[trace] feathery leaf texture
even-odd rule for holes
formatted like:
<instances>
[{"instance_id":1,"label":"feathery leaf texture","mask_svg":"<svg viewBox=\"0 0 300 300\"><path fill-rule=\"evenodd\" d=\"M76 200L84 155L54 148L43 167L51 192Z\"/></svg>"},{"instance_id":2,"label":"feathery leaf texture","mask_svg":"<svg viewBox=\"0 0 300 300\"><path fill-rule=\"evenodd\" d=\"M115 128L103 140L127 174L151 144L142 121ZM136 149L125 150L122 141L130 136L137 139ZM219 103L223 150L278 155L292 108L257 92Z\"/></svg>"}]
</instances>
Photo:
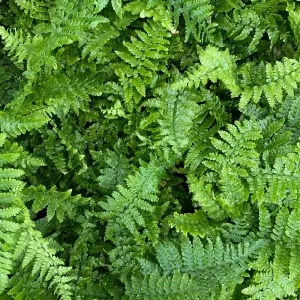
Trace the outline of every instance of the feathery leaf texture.
<instances>
[{"instance_id":1,"label":"feathery leaf texture","mask_svg":"<svg viewBox=\"0 0 300 300\"><path fill-rule=\"evenodd\" d=\"M300 265L299 261L300 227L299 187L300 183L299 45L300 39L300 2L290 0L58 0L0 0L0 299L10 300L133 299L297 299L300 295Z\"/></svg>"}]
</instances>

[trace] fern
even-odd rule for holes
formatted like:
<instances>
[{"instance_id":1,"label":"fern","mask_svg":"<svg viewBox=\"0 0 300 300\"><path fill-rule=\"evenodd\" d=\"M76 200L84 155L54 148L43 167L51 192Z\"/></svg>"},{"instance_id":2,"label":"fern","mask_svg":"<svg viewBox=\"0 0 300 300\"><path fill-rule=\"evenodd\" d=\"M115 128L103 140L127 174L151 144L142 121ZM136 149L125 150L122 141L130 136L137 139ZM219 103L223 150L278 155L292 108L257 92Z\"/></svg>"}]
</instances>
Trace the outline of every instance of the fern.
<instances>
[{"instance_id":1,"label":"fern","mask_svg":"<svg viewBox=\"0 0 300 300\"><path fill-rule=\"evenodd\" d=\"M144 130L151 126L153 122L158 122L160 126L160 130L159 143L155 143L154 147L158 147L160 142L163 145L170 145L175 153L179 154L185 151L190 144L190 138L193 133L194 122L200 113L200 109L197 103L199 101L197 93L190 93L186 92L182 93L167 89L159 92L160 97L156 99L151 99L151 102L145 104L146 108L148 105L156 108L160 111L155 110L155 113L150 113L148 117L141 121L140 128Z\"/></svg>"},{"instance_id":2,"label":"fern","mask_svg":"<svg viewBox=\"0 0 300 300\"><path fill-rule=\"evenodd\" d=\"M182 13L185 21L185 41L189 41L190 35L198 41L208 40L212 35L215 31L215 27L217 27L218 23L212 23L212 19L213 11L214 7L209 0L203 0L195 1L189 0L191 1L171 1L172 6L175 8L173 13L175 21L175 26L178 27L180 17ZM204 34L207 33L207 36Z\"/></svg>"},{"instance_id":3,"label":"fern","mask_svg":"<svg viewBox=\"0 0 300 300\"><path fill-rule=\"evenodd\" d=\"M250 85L248 84L244 86L243 91L241 95L240 106L242 109L251 99L256 103L260 101L262 95L266 95L265 96L268 102L271 107L275 107L274 106L276 102L281 103L283 100L283 95L284 91L287 95L294 97L294 90L297 89L297 84L300 80L297 74L298 74L299 63L294 59L283 58L283 62L277 62L274 66L268 63L265 67L265 80L262 85ZM251 83L246 79L248 75L245 72L243 75L243 81Z\"/></svg>"},{"instance_id":4,"label":"fern","mask_svg":"<svg viewBox=\"0 0 300 300\"><path fill-rule=\"evenodd\" d=\"M108 223L106 233L107 238L114 240L117 233L121 230L127 229L133 236L139 236L139 229L147 228L147 224L154 229L156 226L155 214L154 217L155 209L152 203L158 202L158 199L156 193L158 193L158 186L159 182L162 178L165 169L158 162L154 160L147 166L142 167L135 175L129 175L127 182L128 187L121 186L118 192L113 192L112 197L105 202L101 203L102 208L106 211L102 213L102 217L108 220Z\"/></svg>"},{"instance_id":5,"label":"fern","mask_svg":"<svg viewBox=\"0 0 300 300\"><path fill-rule=\"evenodd\" d=\"M49 8L49 4L41 1L31 0L17 0L16 3L19 7L27 13L29 13L32 18L42 20L48 20L47 12L47 8Z\"/></svg>"},{"instance_id":6,"label":"fern","mask_svg":"<svg viewBox=\"0 0 300 300\"><path fill-rule=\"evenodd\" d=\"M1 191L0 196L0 280L0 294L7 288L9 281L9 277L13 271L13 261L11 252L6 251L6 244L12 243L13 237L20 229L21 224L17 221L22 212L22 204L20 198L20 192L24 185L18 178L22 176L24 173L21 169L3 168L0 169L0 187ZM9 163L12 163L19 157L13 153L2 153L0 158L2 166ZM0 144L3 146L5 138L5 134L0 134Z\"/></svg>"},{"instance_id":7,"label":"fern","mask_svg":"<svg viewBox=\"0 0 300 300\"><path fill-rule=\"evenodd\" d=\"M253 279L252 284L244 290L245 294L253 296L250 299L258 299L262 297L268 297L271 299L276 299L277 297L296 296L295 291L299 286L299 272L297 267L298 263L296 258L298 254L298 245L297 245L299 237L298 232L299 224L298 220L299 208L295 206L290 215L287 208L283 207L277 213L272 232L270 237L276 242L276 246L271 248L268 255L270 257L272 253L274 257L270 264L265 259L265 257L252 265L257 271ZM270 214L268 213L269 224L271 224ZM261 259L265 253L260 253Z\"/></svg>"},{"instance_id":8,"label":"fern","mask_svg":"<svg viewBox=\"0 0 300 300\"><path fill-rule=\"evenodd\" d=\"M199 179L194 176L190 176L190 188L194 195L194 201L197 201L205 210L209 212L210 216L216 218L220 218L223 214L218 207L220 207L229 214L233 213L235 205L242 205L242 203L248 200L249 192L247 186L245 186L245 180L253 169L254 172L259 166L259 154L255 149L256 145L256 141L262 137L258 124L249 121L244 123L236 122L236 125L228 125L228 131L218 131L224 141L215 138L211 138L212 146L218 151L209 153L203 163L212 173L208 171L206 175ZM212 178L216 182L220 192L212 190ZM234 187L234 193L232 193L232 187ZM225 160L224 156L230 158Z\"/></svg>"},{"instance_id":9,"label":"fern","mask_svg":"<svg viewBox=\"0 0 300 300\"><path fill-rule=\"evenodd\" d=\"M29 212L23 203L20 197L22 196L21 192L24 186L23 182L17 179L24 174L23 170L10 168L1 168L0 173L1 202L0 217L1 230L0 233L0 243L1 263L0 267L1 273L1 294L9 285L9 277L13 272L15 265L14 261L22 255L22 268L25 268L28 264L34 260L32 272L33 275L39 274L42 278L47 272L46 281L51 281L50 286L55 286L58 294L63 299L70 299L71 292L68 282L74 279L71 277L62 278L69 270L68 268L61 266L59 270L55 267L51 270L49 269L51 265L64 265L62 261L54 257L54 252L49 248L39 232L33 230L30 218ZM1 165L12 164L19 160L20 153L6 152L2 152L1 155L2 156ZM0 137L1 145L5 143L6 135L2 133ZM48 256L48 262L42 259ZM24 255L21 254L25 251Z\"/></svg>"},{"instance_id":10,"label":"fern","mask_svg":"<svg viewBox=\"0 0 300 300\"><path fill-rule=\"evenodd\" d=\"M158 271L154 271L151 275L147 275L144 277L133 277L130 282L126 283L126 293L129 297L124 297L124 299L151 299L154 297L159 297L159 299L164 299L177 298L184 299L188 292L190 299L199 299L199 293L196 282L195 282L185 274L183 276L179 271L175 272L173 276L160 275Z\"/></svg>"},{"instance_id":11,"label":"fern","mask_svg":"<svg viewBox=\"0 0 300 300\"><path fill-rule=\"evenodd\" d=\"M38 112L37 113L33 113L28 116L17 117L15 116L11 116L8 114L1 114L0 125L2 132L5 132L15 137L28 131L39 128L48 123L49 119L48 115L44 115Z\"/></svg>"},{"instance_id":12,"label":"fern","mask_svg":"<svg viewBox=\"0 0 300 300\"><path fill-rule=\"evenodd\" d=\"M99 186L106 190L113 191L115 187L125 182L124 181L124 180L130 172L130 166L128 160L121 154L115 153L117 152L107 151L107 155L104 155L107 166L101 170L101 174L98 178Z\"/></svg>"},{"instance_id":13,"label":"fern","mask_svg":"<svg viewBox=\"0 0 300 300\"><path fill-rule=\"evenodd\" d=\"M170 34L163 28L153 22L149 22L144 25L144 31L138 30L136 31L137 37L132 36L130 42L124 41L124 45L127 51L117 51L116 53L125 63L113 65L116 74L120 79L123 89L123 98L128 107L129 111L133 110L132 98L137 104L141 98L146 96L146 87L151 84L156 73L156 72L161 71L168 73L166 66L166 62L168 51L168 47Z\"/></svg>"},{"instance_id":14,"label":"fern","mask_svg":"<svg viewBox=\"0 0 300 300\"><path fill-rule=\"evenodd\" d=\"M233 12L233 19L229 18L224 25L227 23L231 23L229 30L230 37L232 37L234 41L243 41L248 45L247 49L248 53L252 53L258 50L259 44L263 38L264 34L267 34L270 40L270 47L273 47L278 41L281 37L280 26L279 24L284 24L284 20L277 12L284 9L280 2L274 0L273 3L269 3L257 1L252 7L235 9ZM268 12L266 15L266 10Z\"/></svg>"},{"instance_id":15,"label":"fern","mask_svg":"<svg viewBox=\"0 0 300 300\"><path fill-rule=\"evenodd\" d=\"M234 286L242 280L243 274L247 268L247 262L259 246L259 242L251 247L247 244L236 247L228 245L225 248L218 237L214 243L209 240L205 248L199 238L194 238L192 244L187 238L183 238L179 250L171 241L159 244L156 249L156 254L158 265L147 268L148 264L145 260L141 260L141 265L143 277L134 276L128 281L126 281L126 294L129 298L140 299L147 299L154 296L164 299L177 298L185 299L188 287L192 299L203 299L207 297L215 298L222 295L226 291L227 297L233 292ZM222 264L227 264L227 272L222 274L217 271ZM210 285L205 285L205 281L210 277ZM200 281L204 282L202 286L196 283ZM239 267L235 268L238 262Z\"/></svg>"},{"instance_id":16,"label":"fern","mask_svg":"<svg viewBox=\"0 0 300 300\"><path fill-rule=\"evenodd\" d=\"M296 39L299 41L299 30L298 32L299 26L299 8L294 4L296 3L288 3L287 7L286 11L287 10L289 14L289 18L290 22L292 28Z\"/></svg>"},{"instance_id":17,"label":"fern","mask_svg":"<svg viewBox=\"0 0 300 300\"><path fill-rule=\"evenodd\" d=\"M149 1L141 0L137 0L127 4L124 8L124 11L128 11L132 14L136 15L136 14L140 15L141 18L152 18L154 22L160 23L163 27L172 32L176 31L173 25L172 19L172 15L169 9L167 1L159 1L155 0Z\"/></svg>"},{"instance_id":18,"label":"fern","mask_svg":"<svg viewBox=\"0 0 300 300\"><path fill-rule=\"evenodd\" d=\"M71 190L63 192L58 192L54 186L50 190L46 190L44 186L38 186L36 187L32 186L23 190L24 200L26 202L33 200L32 210L36 213L47 207L47 215L48 223L55 215L60 222L64 222L63 221L66 216L73 218L76 216L76 207L84 204L90 200L88 199L84 199L79 195L71 196Z\"/></svg>"},{"instance_id":19,"label":"fern","mask_svg":"<svg viewBox=\"0 0 300 300\"><path fill-rule=\"evenodd\" d=\"M204 212L200 210L196 211L198 212L187 214L182 214L174 213L174 216L169 221L170 226L175 228L177 232L181 232L185 235L190 234L194 236L199 236L203 238L207 235L213 234L214 230L214 227L210 225L208 220Z\"/></svg>"},{"instance_id":20,"label":"fern","mask_svg":"<svg viewBox=\"0 0 300 300\"><path fill-rule=\"evenodd\" d=\"M74 299L297 299L300 293L299 254L299 146L299 5L296 1L274 0L177 0L54 0L0 0L0 298L9 300Z\"/></svg>"},{"instance_id":21,"label":"fern","mask_svg":"<svg viewBox=\"0 0 300 300\"><path fill-rule=\"evenodd\" d=\"M187 77L177 81L171 86L175 89L182 89L186 87L198 87L200 83L204 85L207 84L208 80L215 82L218 80L222 81L226 88L228 88L231 92L233 97L239 95L240 91L239 87L236 82L235 76L236 66L234 57L231 57L228 51L218 51L217 47L209 46L204 50L200 50L199 57L200 55L200 65L196 68L187 73Z\"/></svg>"},{"instance_id":22,"label":"fern","mask_svg":"<svg viewBox=\"0 0 300 300\"><path fill-rule=\"evenodd\" d=\"M281 204L286 199L288 199L288 202L291 206L298 198L298 174L298 154L299 144L293 153L289 153L287 157L277 157L277 158L272 168L268 167L265 169L260 170L251 178L249 178L250 188L253 195L253 200L260 202L264 201L264 202Z\"/></svg>"},{"instance_id":23,"label":"fern","mask_svg":"<svg viewBox=\"0 0 300 300\"><path fill-rule=\"evenodd\" d=\"M48 287L55 287L55 294L62 299L71 299L72 293L70 282L74 280L74 277L68 275L70 268L64 266L64 262L54 256L55 252L49 247L47 242L43 240L40 233L36 231L28 231L24 231L19 235L17 244L13 255L14 259L18 259L21 255L23 257L22 262L22 268L24 268L31 264L32 268L31 275L34 277L38 275L40 279L50 283Z\"/></svg>"}]
</instances>

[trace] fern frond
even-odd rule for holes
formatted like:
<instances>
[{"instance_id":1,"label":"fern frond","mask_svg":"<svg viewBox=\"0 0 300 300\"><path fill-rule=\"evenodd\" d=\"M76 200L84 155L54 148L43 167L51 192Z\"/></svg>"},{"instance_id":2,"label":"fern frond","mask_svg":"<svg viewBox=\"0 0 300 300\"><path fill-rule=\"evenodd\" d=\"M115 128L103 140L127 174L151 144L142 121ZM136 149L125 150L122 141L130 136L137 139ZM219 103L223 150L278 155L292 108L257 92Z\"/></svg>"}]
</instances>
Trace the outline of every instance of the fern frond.
<instances>
[{"instance_id":1,"label":"fern frond","mask_svg":"<svg viewBox=\"0 0 300 300\"><path fill-rule=\"evenodd\" d=\"M175 32L176 30L173 24L172 15L166 1L157 1L135 0L137 1L132 1L124 6L124 11L127 11L134 15L138 15L142 18L152 18L154 22L159 24L171 32Z\"/></svg>"},{"instance_id":2,"label":"fern frond","mask_svg":"<svg viewBox=\"0 0 300 300\"><path fill-rule=\"evenodd\" d=\"M74 277L69 275L71 268L69 267L65 267L63 261L54 256L55 255L55 251L49 247L48 242L43 239L40 232L28 229L20 234L18 238L18 241L14 250L14 259L18 259L22 256L22 269L30 265L32 266L32 271L31 273L33 277L39 276L39 279L49 283L49 288L53 287L57 296L64 300L70 300L72 295L72 289L70 282L74 280Z\"/></svg>"},{"instance_id":3,"label":"fern frond","mask_svg":"<svg viewBox=\"0 0 300 300\"><path fill-rule=\"evenodd\" d=\"M113 152L108 150L106 155L102 155L103 158L108 166L100 170L101 175L97 179L99 186L105 190L109 191L113 191L115 187L123 183L124 183L125 178L129 175L130 171L130 167L128 159L120 153Z\"/></svg>"},{"instance_id":4,"label":"fern frond","mask_svg":"<svg viewBox=\"0 0 300 300\"><path fill-rule=\"evenodd\" d=\"M197 103L199 100L198 95L188 92L178 93L171 90L167 90L162 92L161 96L156 103L160 106L160 116L157 121L160 125L160 132L162 139L160 138L162 144L165 145L169 144L176 154L183 153L190 145L190 141L193 134L193 129L196 119L200 113L200 108Z\"/></svg>"},{"instance_id":5,"label":"fern frond","mask_svg":"<svg viewBox=\"0 0 300 300\"><path fill-rule=\"evenodd\" d=\"M239 103L241 109L251 101L258 103L264 94L270 106L274 107L277 102L281 104L284 98L284 93L294 98L294 90L296 90L300 81L299 70L300 64L297 60L293 59L289 59L285 57L282 62L277 61L274 65L267 63L265 67L265 78L263 84L259 85L248 85L244 86L241 94L240 105Z\"/></svg>"},{"instance_id":6,"label":"fern frond","mask_svg":"<svg viewBox=\"0 0 300 300\"><path fill-rule=\"evenodd\" d=\"M288 153L287 157L282 157L279 155L276 159L274 164L272 168L268 167L268 168L259 170L253 177L250 177L248 181L249 183L251 193L253 193L252 199L261 203L263 201L269 203L275 203L280 205L284 201L288 199L287 204L293 206L296 202L298 198L299 192L299 187L298 189L299 181L299 161L298 157L299 149L300 144L295 148L295 152Z\"/></svg>"},{"instance_id":7,"label":"fern frond","mask_svg":"<svg viewBox=\"0 0 300 300\"><path fill-rule=\"evenodd\" d=\"M223 140L211 138L211 143L215 150L210 152L203 161L203 165L207 168L206 174L199 179L196 178L195 175L189 176L190 189L194 194L193 199L201 205L205 211L209 212L209 216L215 218L220 218L223 214L222 210L228 214L236 214L236 206L241 204L248 200L249 192L246 182L245 182L249 175L259 167L259 154L256 148L258 141L262 138L261 131L257 122L249 121L240 122L236 120L235 125L229 124L228 131L219 131L219 134ZM218 186L218 190L213 189L212 181Z\"/></svg>"},{"instance_id":8,"label":"fern frond","mask_svg":"<svg viewBox=\"0 0 300 300\"><path fill-rule=\"evenodd\" d=\"M296 3L292 2L289 2L288 1L286 10L289 14L289 20L293 31L296 39L297 39L298 42L300 39L299 30L300 18L299 14L300 15L299 7L294 4Z\"/></svg>"},{"instance_id":9,"label":"fern frond","mask_svg":"<svg viewBox=\"0 0 300 300\"><path fill-rule=\"evenodd\" d=\"M38 129L50 121L49 117L48 116L38 112L30 114L31 115L18 117L16 116L11 116L7 113L1 112L0 115L0 127L1 131L6 133L14 137L15 137L21 134L24 134L34 129Z\"/></svg>"},{"instance_id":10,"label":"fern frond","mask_svg":"<svg viewBox=\"0 0 300 300\"><path fill-rule=\"evenodd\" d=\"M224 293L224 288L228 291L228 295L232 295L236 285L243 281L243 277L248 267L248 261L251 260L257 250L261 245L260 241L250 245L249 243L241 244L237 246L229 245L224 246L218 237L215 242L208 240L206 245L204 246L200 239L195 237L192 242L187 238L183 238L181 242L180 248L170 241L158 244L156 248L156 255L158 263L156 267L154 266L147 268L148 262L144 260L140 261L143 272L143 277L133 276L130 280L125 281L126 295L134 297L137 294L139 298L135 299L146 299L148 292L152 296L158 294L164 299L176 298L187 299L183 294L187 292L182 284L184 278L191 289L188 296L192 295L196 299L205 299L205 297L217 298L222 293ZM222 265L226 265L226 272L218 272ZM179 279L175 282L174 277Z\"/></svg>"},{"instance_id":11,"label":"fern frond","mask_svg":"<svg viewBox=\"0 0 300 300\"><path fill-rule=\"evenodd\" d=\"M2 166L4 165L13 163L19 157L13 153L5 152L0 154L1 165L0 174L0 280L0 294L2 294L9 284L9 277L13 272L14 263L13 262L12 253L6 250L10 248L14 241L15 234L19 231L21 226L20 221L23 212L23 208L19 196L24 185L22 181L18 180L24 173L21 169L6 168ZM5 141L6 135L2 133L0 135L0 143L2 148Z\"/></svg>"},{"instance_id":12,"label":"fern frond","mask_svg":"<svg viewBox=\"0 0 300 300\"><path fill-rule=\"evenodd\" d=\"M47 11L50 6L49 3L43 1L33 0L17 0L15 1L17 5L34 19L41 20L48 20L49 18Z\"/></svg>"},{"instance_id":13,"label":"fern frond","mask_svg":"<svg viewBox=\"0 0 300 300\"><path fill-rule=\"evenodd\" d=\"M147 275L143 277L134 276L129 280L125 283L126 292L125 293L128 297L125 296L124 299L143 299L148 300L153 299L153 297L161 299L187 299L187 293L190 300L198 299L201 294L199 287L195 281L191 277L186 274L183 274L178 270L174 272L173 276L162 275L161 276L157 270L150 275Z\"/></svg>"},{"instance_id":14,"label":"fern frond","mask_svg":"<svg viewBox=\"0 0 300 300\"><path fill-rule=\"evenodd\" d=\"M219 51L218 48L212 46L208 46L205 50L201 49L199 54L200 58L200 64L196 67L194 67L191 71L187 72L187 77L180 79L171 86L177 90L186 88L199 87L201 83L202 85L206 85L209 80L213 82L221 81L227 89L231 92L233 97L237 97L240 93L240 89L237 83L236 74L237 67L235 63L235 57L230 55L228 49L224 51Z\"/></svg>"},{"instance_id":15,"label":"fern frond","mask_svg":"<svg viewBox=\"0 0 300 300\"><path fill-rule=\"evenodd\" d=\"M178 28L179 26L179 19L182 14L185 22L185 42L189 41L190 35L198 41L202 41L211 38L210 42L214 42L213 34L218 23L212 23L212 17L214 10L214 6L212 5L210 0L196 0L181 1L183 0L176 1L172 0L174 1L170 1L172 6L174 7L173 13L175 21L175 27ZM203 38L203 32L209 33L208 35Z\"/></svg>"},{"instance_id":16,"label":"fern frond","mask_svg":"<svg viewBox=\"0 0 300 300\"><path fill-rule=\"evenodd\" d=\"M212 184L205 184L205 180L203 177L199 179L194 175L190 174L187 179L189 186L190 191L193 195L192 199L196 205L200 205L202 208L208 215L212 219L218 221L224 219L225 213L220 204L216 196L212 191Z\"/></svg>"},{"instance_id":17,"label":"fern frond","mask_svg":"<svg viewBox=\"0 0 300 300\"><path fill-rule=\"evenodd\" d=\"M116 38L119 36L119 31L114 28L113 26L106 24L101 25L103 26L97 26L94 30L94 34L88 39L87 39L86 43L83 48L82 55L83 58L89 55L89 61L91 61L95 59L100 59L101 56L102 58L104 48L111 39Z\"/></svg>"},{"instance_id":18,"label":"fern frond","mask_svg":"<svg viewBox=\"0 0 300 300\"><path fill-rule=\"evenodd\" d=\"M193 236L199 236L203 238L206 236L211 236L214 231L215 228L209 222L204 212L199 209L194 213L190 213L182 214L174 213L174 216L169 220L169 224L171 228L175 228L177 232L181 232L185 235L190 234Z\"/></svg>"},{"instance_id":19,"label":"fern frond","mask_svg":"<svg viewBox=\"0 0 300 300\"><path fill-rule=\"evenodd\" d=\"M118 190L113 192L111 197L107 198L107 202L100 203L101 207L106 211L100 214L104 219L108 220L108 223L106 233L106 238L113 240L115 240L115 235L126 228L133 236L138 237L139 235L139 229L151 227L155 224L155 210L153 203L159 202L157 196L159 183L162 179L164 172L163 164L155 160L154 160L146 166L141 167L139 171L134 175L129 175L126 181L128 187L120 186Z\"/></svg>"},{"instance_id":20,"label":"fern frond","mask_svg":"<svg viewBox=\"0 0 300 300\"><path fill-rule=\"evenodd\" d=\"M127 51L116 51L116 54L122 59L123 63L116 63L113 67L117 76L119 77L124 90L123 95L124 100L130 112L134 108L131 102L132 98L136 104L139 102L141 98L146 96L146 87L152 83L154 77L158 71L168 73L166 66L167 63L169 39L171 35L166 29L153 22L144 23L144 30L136 30L136 36L131 37L130 41L124 41L123 43Z\"/></svg>"},{"instance_id":21,"label":"fern frond","mask_svg":"<svg viewBox=\"0 0 300 300\"><path fill-rule=\"evenodd\" d=\"M2 25L0 28L0 35L5 42L5 47L4 49L9 51L9 55L15 57L13 57L18 63L22 63L23 61L29 57L29 47L31 40L30 36L26 36L26 32L24 35L23 31L15 31L15 33L10 32L6 30ZM39 38L35 38L36 41Z\"/></svg>"},{"instance_id":22,"label":"fern frond","mask_svg":"<svg viewBox=\"0 0 300 300\"><path fill-rule=\"evenodd\" d=\"M66 217L73 218L76 216L76 211L78 206L86 204L90 199L81 197L81 195L71 196L72 190L61 192L56 190L56 186L48 190L44 186L40 185L38 186L31 186L24 189L22 193L24 196L23 198L25 202L33 201L32 206L32 210L36 213L47 207L47 218L49 222L55 216L61 224Z\"/></svg>"}]
</instances>

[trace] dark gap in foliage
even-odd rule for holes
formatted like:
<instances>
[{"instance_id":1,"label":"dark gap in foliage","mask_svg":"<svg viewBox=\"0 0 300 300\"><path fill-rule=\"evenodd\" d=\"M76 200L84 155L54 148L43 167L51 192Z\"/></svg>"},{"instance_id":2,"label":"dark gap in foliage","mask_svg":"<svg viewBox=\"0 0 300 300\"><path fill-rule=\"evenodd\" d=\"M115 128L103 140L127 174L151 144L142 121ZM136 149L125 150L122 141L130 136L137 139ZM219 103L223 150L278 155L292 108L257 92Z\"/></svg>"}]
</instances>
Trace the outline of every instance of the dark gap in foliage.
<instances>
[{"instance_id":1,"label":"dark gap in foliage","mask_svg":"<svg viewBox=\"0 0 300 300\"><path fill-rule=\"evenodd\" d=\"M84 129L87 129L95 123L93 120L90 120L86 121L85 126L84 124Z\"/></svg>"},{"instance_id":2,"label":"dark gap in foliage","mask_svg":"<svg viewBox=\"0 0 300 300\"><path fill-rule=\"evenodd\" d=\"M192 196L190 192L189 191L189 187L186 181L186 176L183 171L184 165L183 161L174 167L174 171L171 171L170 181L171 182L167 183L173 185L174 196L175 196L181 205L181 213L191 213L195 212L195 209L192 202Z\"/></svg>"},{"instance_id":3,"label":"dark gap in foliage","mask_svg":"<svg viewBox=\"0 0 300 300\"><path fill-rule=\"evenodd\" d=\"M37 213L34 220L36 221L37 220L42 219L46 217L47 217L47 207L44 208Z\"/></svg>"},{"instance_id":4,"label":"dark gap in foliage","mask_svg":"<svg viewBox=\"0 0 300 300\"><path fill-rule=\"evenodd\" d=\"M241 118L242 114L240 111L237 106L234 106L231 108L232 122L233 123Z\"/></svg>"}]
</instances>

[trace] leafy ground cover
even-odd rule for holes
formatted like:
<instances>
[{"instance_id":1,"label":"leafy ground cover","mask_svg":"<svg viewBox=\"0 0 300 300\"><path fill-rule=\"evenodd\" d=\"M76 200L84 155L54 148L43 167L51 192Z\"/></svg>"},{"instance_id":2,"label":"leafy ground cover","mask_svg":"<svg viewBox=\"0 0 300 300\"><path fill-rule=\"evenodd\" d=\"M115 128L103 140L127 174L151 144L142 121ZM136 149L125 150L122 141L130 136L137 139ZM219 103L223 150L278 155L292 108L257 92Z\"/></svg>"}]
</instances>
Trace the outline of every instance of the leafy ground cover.
<instances>
[{"instance_id":1,"label":"leafy ground cover","mask_svg":"<svg viewBox=\"0 0 300 300\"><path fill-rule=\"evenodd\" d=\"M286 0L124 0L0 0L0 299L32 300L173 299L238 299L298 299L300 284L300 94L300 1Z\"/></svg>"}]
</instances>

